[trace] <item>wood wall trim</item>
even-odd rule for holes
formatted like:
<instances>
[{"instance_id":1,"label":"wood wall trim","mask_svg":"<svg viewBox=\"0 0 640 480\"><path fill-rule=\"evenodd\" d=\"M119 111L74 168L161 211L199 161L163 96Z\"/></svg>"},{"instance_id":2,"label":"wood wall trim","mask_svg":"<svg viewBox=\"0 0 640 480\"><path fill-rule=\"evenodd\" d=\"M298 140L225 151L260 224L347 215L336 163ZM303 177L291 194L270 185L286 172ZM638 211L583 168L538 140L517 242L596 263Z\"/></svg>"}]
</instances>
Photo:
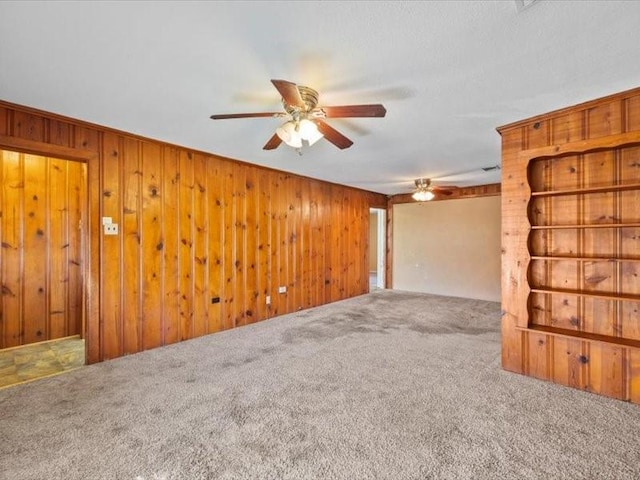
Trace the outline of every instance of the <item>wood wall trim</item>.
<instances>
[{"instance_id":1,"label":"wood wall trim","mask_svg":"<svg viewBox=\"0 0 640 480\"><path fill-rule=\"evenodd\" d=\"M92 160L98 160L98 152L45 143L6 135L0 135L0 149L12 150L37 155L54 157L68 160L88 162Z\"/></svg>"},{"instance_id":2,"label":"wood wall trim","mask_svg":"<svg viewBox=\"0 0 640 480\"><path fill-rule=\"evenodd\" d=\"M482 185L454 189L452 195L444 195L436 194L436 197L430 202L439 201L450 200L468 198L472 198L488 196L496 196L501 194L501 184L498 183ZM397 194L390 197L389 196L388 205L407 203L417 203L412 197L410 192L406 194Z\"/></svg>"}]
</instances>

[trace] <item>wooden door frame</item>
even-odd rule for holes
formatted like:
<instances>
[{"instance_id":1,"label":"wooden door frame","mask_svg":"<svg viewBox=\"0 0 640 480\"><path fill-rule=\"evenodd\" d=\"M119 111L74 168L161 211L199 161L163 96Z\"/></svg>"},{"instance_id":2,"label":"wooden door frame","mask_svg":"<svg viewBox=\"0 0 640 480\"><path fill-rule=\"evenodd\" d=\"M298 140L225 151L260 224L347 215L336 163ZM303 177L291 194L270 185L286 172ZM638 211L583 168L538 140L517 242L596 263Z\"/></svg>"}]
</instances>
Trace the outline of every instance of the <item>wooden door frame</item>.
<instances>
[{"instance_id":1,"label":"wooden door frame","mask_svg":"<svg viewBox=\"0 0 640 480\"><path fill-rule=\"evenodd\" d=\"M100 307L99 302L100 280L99 247L100 235L93 236L92 232L99 223L99 218L92 218L92 212L99 212L99 186L90 181L93 174L99 179L99 155L91 151L38 142L4 135L0 135L0 149L46 157L51 157L63 160L81 162L86 164L85 184L85 197L82 205L85 210L86 223L83 227L81 234L82 247L81 251L82 259L83 322L82 329L82 335L85 340L85 363L89 363L90 357L89 352L93 349L99 348L99 315Z\"/></svg>"}]
</instances>

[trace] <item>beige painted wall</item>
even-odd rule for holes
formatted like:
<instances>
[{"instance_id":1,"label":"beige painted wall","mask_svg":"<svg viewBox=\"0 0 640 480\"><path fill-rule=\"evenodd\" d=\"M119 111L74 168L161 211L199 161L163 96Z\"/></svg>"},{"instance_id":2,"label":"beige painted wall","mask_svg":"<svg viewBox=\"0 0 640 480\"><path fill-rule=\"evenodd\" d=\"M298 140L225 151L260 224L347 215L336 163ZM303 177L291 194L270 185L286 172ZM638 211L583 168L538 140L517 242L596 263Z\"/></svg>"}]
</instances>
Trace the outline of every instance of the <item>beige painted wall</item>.
<instances>
[{"instance_id":1,"label":"beige painted wall","mask_svg":"<svg viewBox=\"0 0 640 480\"><path fill-rule=\"evenodd\" d=\"M500 301L501 289L501 196L393 205L393 289L416 291L451 296Z\"/></svg>"},{"instance_id":2,"label":"beige painted wall","mask_svg":"<svg viewBox=\"0 0 640 480\"><path fill-rule=\"evenodd\" d=\"M369 241L369 271L373 272L377 271L377 214L370 211Z\"/></svg>"}]
</instances>

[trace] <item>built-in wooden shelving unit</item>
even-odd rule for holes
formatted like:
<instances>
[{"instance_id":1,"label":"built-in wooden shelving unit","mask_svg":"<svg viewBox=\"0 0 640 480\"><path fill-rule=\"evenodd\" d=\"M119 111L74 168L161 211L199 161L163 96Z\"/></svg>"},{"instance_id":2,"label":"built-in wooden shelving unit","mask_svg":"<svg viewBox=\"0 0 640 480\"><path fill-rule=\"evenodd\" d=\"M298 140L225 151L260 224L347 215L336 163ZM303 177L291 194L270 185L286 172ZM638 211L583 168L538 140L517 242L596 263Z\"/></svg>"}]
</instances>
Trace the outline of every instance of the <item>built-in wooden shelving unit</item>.
<instances>
[{"instance_id":1,"label":"built-in wooden shelving unit","mask_svg":"<svg viewBox=\"0 0 640 480\"><path fill-rule=\"evenodd\" d=\"M503 367L508 370L640 404L640 88L515 123L498 129L502 136L503 298Z\"/></svg>"}]
</instances>

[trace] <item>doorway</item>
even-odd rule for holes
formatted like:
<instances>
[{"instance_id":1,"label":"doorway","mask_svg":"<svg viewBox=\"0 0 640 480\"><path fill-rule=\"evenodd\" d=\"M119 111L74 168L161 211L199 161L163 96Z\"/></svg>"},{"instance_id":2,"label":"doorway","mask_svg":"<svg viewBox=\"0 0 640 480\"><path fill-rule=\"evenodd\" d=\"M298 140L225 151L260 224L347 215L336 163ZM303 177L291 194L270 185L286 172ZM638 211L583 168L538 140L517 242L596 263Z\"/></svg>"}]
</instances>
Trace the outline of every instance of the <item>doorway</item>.
<instances>
[{"instance_id":1,"label":"doorway","mask_svg":"<svg viewBox=\"0 0 640 480\"><path fill-rule=\"evenodd\" d=\"M370 291L377 289L385 289L385 262L386 240L386 213L385 209L373 208L370 209L369 240L369 286Z\"/></svg>"},{"instance_id":2,"label":"doorway","mask_svg":"<svg viewBox=\"0 0 640 480\"><path fill-rule=\"evenodd\" d=\"M78 343L84 336L84 238L83 227L86 223L87 200L86 189L86 163L0 149L0 243L0 283L2 287L0 306L2 321L0 332L0 350L6 363L9 357L14 359L15 376L23 366L20 359L31 359L27 363L36 363L43 360L18 350L29 345L32 352L41 352L49 358L53 352L63 352L72 344L76 352ZM53 366L41 372L44 377L55 372L57 362L49 362ZM27 374L31 380L34 376L33 369Z\"/></svg>"}]
</instances>

